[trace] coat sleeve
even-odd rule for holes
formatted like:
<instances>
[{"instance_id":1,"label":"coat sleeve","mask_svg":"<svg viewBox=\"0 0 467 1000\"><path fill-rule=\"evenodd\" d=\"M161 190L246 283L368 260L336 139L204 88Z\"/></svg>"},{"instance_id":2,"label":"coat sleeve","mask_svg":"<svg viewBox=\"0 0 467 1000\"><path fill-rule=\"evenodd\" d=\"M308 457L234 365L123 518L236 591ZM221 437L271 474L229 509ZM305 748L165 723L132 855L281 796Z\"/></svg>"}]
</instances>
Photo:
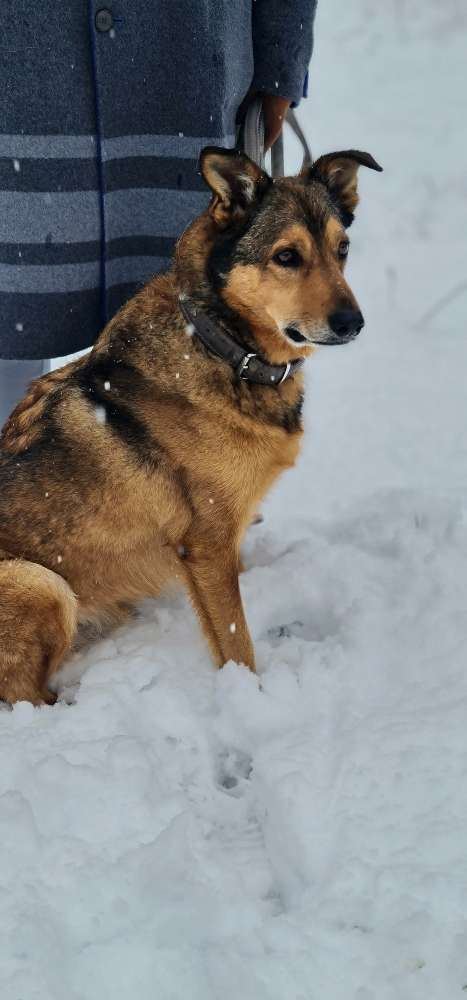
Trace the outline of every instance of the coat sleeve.
<instances>
[{"instance_id":1,"label":"coat sleeve","mask_svg":"<svg viewBox=\"0 0 467 1000\"><path fill-rule=\"evenodd\" d=\"M253 86L255 90L279 95L296 103L305 95L305 83L313 46L313 26L317 0L252 0L252 14L254 65Z\"/></svg>"}]
</instances>

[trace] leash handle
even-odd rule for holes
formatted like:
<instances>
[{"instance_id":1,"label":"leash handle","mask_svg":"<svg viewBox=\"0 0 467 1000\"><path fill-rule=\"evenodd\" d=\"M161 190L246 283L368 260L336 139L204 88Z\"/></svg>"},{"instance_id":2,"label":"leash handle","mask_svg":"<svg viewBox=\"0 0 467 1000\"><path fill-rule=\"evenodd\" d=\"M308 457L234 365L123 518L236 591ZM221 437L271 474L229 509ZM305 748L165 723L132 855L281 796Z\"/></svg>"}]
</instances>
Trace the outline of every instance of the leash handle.
<instances>
[{"instance_id":1,"label":"leash handle","mask_svg":"<svg viewBox=\"0 0 467 1000\"><path fill-rule=\"evenodd\" d=\"M264 121L261 97L255 97L248 106L247 111L239 133L239 145L247 155L263 169L265 168L264 134ZM309 144L293 110L289 108L285 120L299 140L303 151L302 167L308 163L312 164L312 156ZM275 178L284 176L284 141L283 130L271 149L271 175Z\"/></svg>"}]
</instances>

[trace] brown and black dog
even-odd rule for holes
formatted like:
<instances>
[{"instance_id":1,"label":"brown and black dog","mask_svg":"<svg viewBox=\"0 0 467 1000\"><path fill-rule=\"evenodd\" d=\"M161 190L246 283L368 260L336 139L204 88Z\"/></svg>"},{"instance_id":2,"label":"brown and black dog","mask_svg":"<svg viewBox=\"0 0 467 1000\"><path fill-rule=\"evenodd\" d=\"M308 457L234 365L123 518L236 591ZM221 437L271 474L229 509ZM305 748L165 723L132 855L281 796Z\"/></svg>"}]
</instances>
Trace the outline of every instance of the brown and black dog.
<instances>
[{"instance_id":1,"label":"brown and black dog","mask_svg":"<svg viewBox=\"0 0 467 1000\"><path fill-rule=\"evenodd\" d=\"M247 157L232 150L205 148L200 168L212 192L210 207L186 230L178 242L173 269L149 282L109 323L88 355L36 381L3 428L0 453L0 699L8 701L54 702L46 683L73 647L79 624L123 622L132 603L157 593L176 577L188 590L217 665L232 659L255 669L253 649L243 611L238 582L240 541L262 498L280 473L296 462L302 434L303 374L293 366L289 377L270 385L246 381L228 362L208 349L187 321L182 306L211 320L211 328L266 364L279 366L311 355L316 344L342 344L356 337L364 321L342 273L349 245L346 233L357 202L357 166L381 169L369 154L347 151L326 155L294 177L273 181Z\"/></svg>"}]
</instances>

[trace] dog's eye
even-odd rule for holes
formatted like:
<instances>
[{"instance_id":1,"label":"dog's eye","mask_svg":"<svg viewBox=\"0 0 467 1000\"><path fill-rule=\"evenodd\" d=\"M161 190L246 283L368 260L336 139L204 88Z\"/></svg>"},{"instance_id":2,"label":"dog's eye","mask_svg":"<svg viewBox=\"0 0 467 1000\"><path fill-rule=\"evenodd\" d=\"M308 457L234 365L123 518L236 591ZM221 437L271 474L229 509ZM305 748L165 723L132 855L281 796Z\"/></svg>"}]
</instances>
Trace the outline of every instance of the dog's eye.
<instances>
[{"instance_id":1,"label":"dog's eye","mask_svg":"<svg viewBox=\"0 0 467 1000\"><path fill-rule=\"evenodd\" d=\"M339 258L343 258L347 257L349 250L350 242L347 240L342 240L338 246L338 254Z\"/></svg>"},{"instance_id":2,"label":"dog's eye","mask_svg":"<svg viewBox=\"0 0 467 1000\"><path fill-rule=\"evenodd\" d=\"M273 261L280 266L285 267L298 268L302 263L302 257L294 248L287 248L280 251L273 256Z\"/></svg>"}]
</instances>

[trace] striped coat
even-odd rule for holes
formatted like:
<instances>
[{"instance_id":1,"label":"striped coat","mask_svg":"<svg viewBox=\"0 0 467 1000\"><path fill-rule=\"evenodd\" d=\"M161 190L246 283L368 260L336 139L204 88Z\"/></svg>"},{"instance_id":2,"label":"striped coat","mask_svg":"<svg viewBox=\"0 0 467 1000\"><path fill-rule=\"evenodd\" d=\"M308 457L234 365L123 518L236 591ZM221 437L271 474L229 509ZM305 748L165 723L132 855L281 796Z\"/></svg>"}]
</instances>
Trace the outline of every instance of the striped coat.
<instances>
[{"instance_id":1,"label":"striped coat","mask_svg":"<svg viewBox=\"0 0 467 1000\"><path fill-rule=\"evenodd\" d=\"M167 265L177 235L206 204L207 196L196 166L199 150L205 144L234 145L236 110L250 86L296 100L300 99L311 51L314 0L106 0L67 0L66 4L48 0L3 0L0 51L0 358L38 358L64 355L91 345L103 325L142 282Z\"/></svg>"}]
</instances>

